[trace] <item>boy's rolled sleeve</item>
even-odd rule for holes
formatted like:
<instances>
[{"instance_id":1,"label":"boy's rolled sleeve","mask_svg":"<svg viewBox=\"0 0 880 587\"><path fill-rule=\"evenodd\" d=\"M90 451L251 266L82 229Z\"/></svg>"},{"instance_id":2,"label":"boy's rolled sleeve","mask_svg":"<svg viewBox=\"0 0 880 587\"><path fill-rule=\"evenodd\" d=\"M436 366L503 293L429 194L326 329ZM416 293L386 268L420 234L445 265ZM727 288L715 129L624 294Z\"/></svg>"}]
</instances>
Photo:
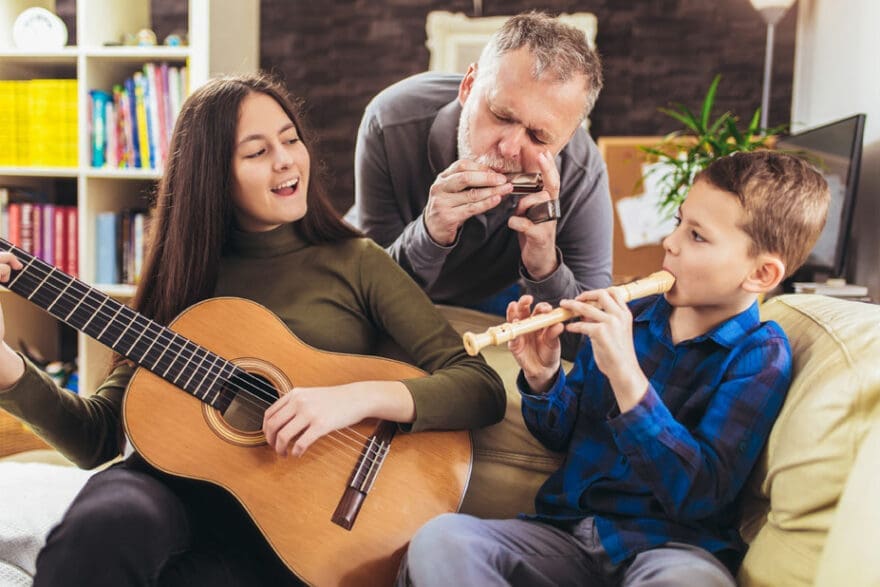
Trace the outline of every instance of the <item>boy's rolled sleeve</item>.
<instances>
[{"instance_id":1,"label":"boy's rolled sleeve","mask_svg":"<svg viewBox=\"0 0 880 587\"><path fill-rule=\"evenodd\" d=\"M517 378L517 386L522 398L522 414L527 427L537 440L551 450L560 451L565 449L573 431L577 415L578 397L566 383L565 371L560 367L553 386L544 394L533 394L521 370Z\"/></svg>"}]
</instances>

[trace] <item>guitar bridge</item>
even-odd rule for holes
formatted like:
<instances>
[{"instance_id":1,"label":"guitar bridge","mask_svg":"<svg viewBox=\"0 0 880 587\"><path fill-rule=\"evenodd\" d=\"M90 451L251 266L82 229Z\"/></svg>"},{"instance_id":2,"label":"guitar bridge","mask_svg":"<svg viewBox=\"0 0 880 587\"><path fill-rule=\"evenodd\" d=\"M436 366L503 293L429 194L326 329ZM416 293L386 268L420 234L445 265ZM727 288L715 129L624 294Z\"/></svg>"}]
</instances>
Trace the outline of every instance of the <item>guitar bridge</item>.
<instances>
[{"instance_id":1,"label":"guitar bridge","mask_svg":"<svg viewBox=\"0 0 880 587\"><path fill-rule=\"evenodd\" d=\"M348 484L332 517L332 522L347 530L351 530L363 503L374 483L388 453L395 430L394 424L382 421L374 433L367 441L353 471Z\"/></svg>"}]
</instances>

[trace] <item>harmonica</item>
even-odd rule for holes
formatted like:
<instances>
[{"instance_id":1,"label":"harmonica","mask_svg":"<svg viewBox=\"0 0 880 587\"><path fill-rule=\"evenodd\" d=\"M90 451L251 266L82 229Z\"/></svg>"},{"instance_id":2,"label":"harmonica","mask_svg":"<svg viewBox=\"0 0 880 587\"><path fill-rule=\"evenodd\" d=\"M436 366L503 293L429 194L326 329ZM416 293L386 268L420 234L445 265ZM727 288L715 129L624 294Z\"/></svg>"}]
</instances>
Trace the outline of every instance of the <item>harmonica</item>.
<instances>
[{"instance_id":1,"label":"harmonica","mask_svg":"<svg viewBox=\"0 0 880 587\"><path fill-rule=\"evenodd\" d=\"M533 173L519 173L506 173L507 180L513 185L513 190L511 193L515 195L521 195L538 192L543 190L543 182L541 172Z\"/></svg>"},{"instance_id":2,"label":"harmonica","mask_svg":"<svg viewBox=\"0 0 880 587\"><path fill-rule=\"evenodd\" d=\"M542 176L540 172L534 173L509 173L505 174L508 180L513 186L512 196L516 197L539 192L544 188ZM535 224L549 221L557 219L561 217L561 209L558 200L551 200L533 206L527 209L525 215Z\"/></svg>"}]
</instances>

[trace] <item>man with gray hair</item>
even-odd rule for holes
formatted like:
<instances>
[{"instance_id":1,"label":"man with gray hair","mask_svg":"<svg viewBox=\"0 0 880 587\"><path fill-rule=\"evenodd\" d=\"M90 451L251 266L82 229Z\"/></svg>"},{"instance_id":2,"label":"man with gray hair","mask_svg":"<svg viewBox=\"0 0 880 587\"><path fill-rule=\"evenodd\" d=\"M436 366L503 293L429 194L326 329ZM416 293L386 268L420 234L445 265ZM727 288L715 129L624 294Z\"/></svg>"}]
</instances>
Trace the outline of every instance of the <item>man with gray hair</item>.
<instances>
[{"instance_id":1,"label":"man with gray hair","mask_svg":"<svg viewBox=\"0 0 880 587\"><path fill-rule=\"evenodd\" d=\"M602 85L601 63L583 32L544 14L532 12L508 18L464 76L426 72L398 82L377 95L368 105L359 130L355 156L355 205L346 218L385 248L422 287L433 301L504 313L507 301L525 293L555 305L563 298L573 298L583 290L607 287L611 282L612 212L606 170L596 146L581 124L591 111ZM505 173L541 173L544 189L520 196ZM537 207L560 212L558 219L542 222L528 218L527 209Z\"/></svg>"}]
</instances>

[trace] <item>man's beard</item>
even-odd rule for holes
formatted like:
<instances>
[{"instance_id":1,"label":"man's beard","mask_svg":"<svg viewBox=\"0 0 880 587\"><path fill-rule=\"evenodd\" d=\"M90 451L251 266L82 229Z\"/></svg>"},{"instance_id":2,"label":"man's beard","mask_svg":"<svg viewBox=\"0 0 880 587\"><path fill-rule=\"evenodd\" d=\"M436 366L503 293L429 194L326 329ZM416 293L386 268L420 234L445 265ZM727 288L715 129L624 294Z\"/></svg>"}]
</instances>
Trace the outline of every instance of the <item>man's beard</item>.
<instances>
[{"instance_id":1,"label":"man's beard","mask_svg":"<svg viewBox=\"0 0 880 587\"><path fill-rule=\"evenodd\" d=\"M514 173L522 171L520 164L514 160L507 160L491 153L475 156L471 147L470 132L470 122L476 107L476 100L472 93L465 102L460 118L457 136L458 158L470 160L501 173Z\"/></svg>"}]
</instances>

